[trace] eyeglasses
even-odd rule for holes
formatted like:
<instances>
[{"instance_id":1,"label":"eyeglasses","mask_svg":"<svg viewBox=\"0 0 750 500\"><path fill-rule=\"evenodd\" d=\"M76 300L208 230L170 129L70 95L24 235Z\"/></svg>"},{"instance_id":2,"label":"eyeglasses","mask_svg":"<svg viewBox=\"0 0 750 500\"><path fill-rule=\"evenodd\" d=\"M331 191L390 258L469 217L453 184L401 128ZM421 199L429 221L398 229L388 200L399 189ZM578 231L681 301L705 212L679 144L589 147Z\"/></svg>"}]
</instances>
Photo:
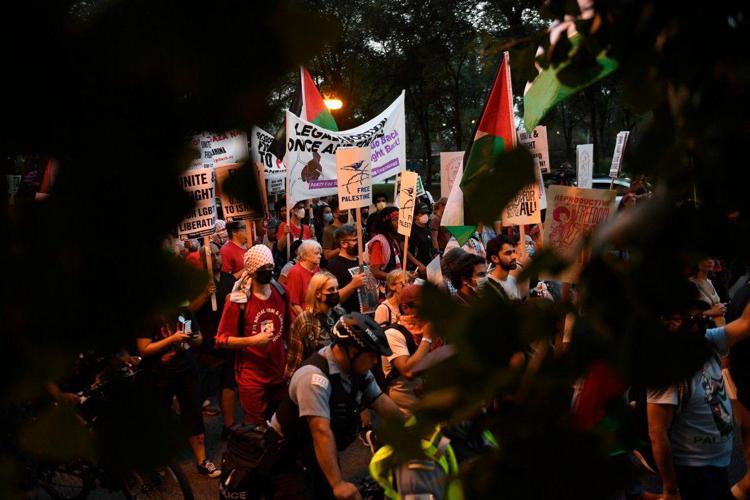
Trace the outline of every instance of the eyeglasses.
<instances>
[{"instance_id":1,"label":"eyeglasses","mask_svg":"<svg viewBox=\"0 0 750 500\"><path fill-rule=\"evenodd\" d=\"M343 243L357 243L357 239L345 239L340 241Z\"/></svg>"},{"instance_id":2,"label":"eyeglasses","mask_svg":"<svg viewBox=\"0 0 750 500\"><path fill-rule=\"evenodd\" d=\"M418 304L415 302L408 302L401 304L405 307L414 308L418 307Z\"/></svg>"}]
</instances>

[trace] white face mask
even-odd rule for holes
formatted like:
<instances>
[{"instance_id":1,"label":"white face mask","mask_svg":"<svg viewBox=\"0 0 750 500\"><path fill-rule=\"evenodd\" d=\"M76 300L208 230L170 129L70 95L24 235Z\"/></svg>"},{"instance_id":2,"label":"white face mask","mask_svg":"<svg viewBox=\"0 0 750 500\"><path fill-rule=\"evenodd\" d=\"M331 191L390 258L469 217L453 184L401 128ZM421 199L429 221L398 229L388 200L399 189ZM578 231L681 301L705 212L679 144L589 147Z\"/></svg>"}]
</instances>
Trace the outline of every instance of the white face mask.
<instances>
[{"instance_id":1,"label":"white face mask","mask_svg":"<svg viewBox=\"0 0 750 500\"><path fill-rule=\"evenodd\" d=\"M375 206L378 211L382 211L385 207L386 206L386 202L382 201L375 203Z\"/></svg>"},{"instance_id":2,"label":"white face mask","mask_svg":"<svg viewBox=\"0 0 750 500\"><path fill-rule=\"evenodd\" d=\"M422 214L417 219L420 224L427 224L427 223L429 219L429 215L427 214Z\"/></svg>"},{"instance_id":3,"label":"white face mask","mask_svg":"<svg viewBox=\"0 0 750 500\"><path fill-rule=\"evenodd\" d=\"M295 216L300 219L304 218L305 214L305 209L303 208L299 208L301 209L296 209L294 212Z\"/></svg>"}]
</instances>

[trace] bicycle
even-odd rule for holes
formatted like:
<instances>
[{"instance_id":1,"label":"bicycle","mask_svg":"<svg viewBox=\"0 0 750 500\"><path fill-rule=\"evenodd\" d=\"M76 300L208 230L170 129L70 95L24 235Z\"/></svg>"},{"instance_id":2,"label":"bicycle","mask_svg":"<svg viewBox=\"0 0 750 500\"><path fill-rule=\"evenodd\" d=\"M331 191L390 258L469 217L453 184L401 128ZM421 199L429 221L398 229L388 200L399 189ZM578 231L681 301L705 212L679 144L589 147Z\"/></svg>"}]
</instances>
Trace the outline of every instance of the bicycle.
<instances>
[{"instance_id":1,"label":"bicycle","mask_svg":"<svg viewBox=\"0 0 750 500\"><path fill-rule=\"evenodd\" d=\"M193 500L194 496L189 482L181 468L175 461L159 467L142 470L132 470L125 473L110 471L99 464L86 459L78 459L64 463L41 462L36 464L34 472L36 484L55 500L79 500L87 498L97 486L114 492L121 491L127 499L142 500L153 498L181 498L187 500ZM80 417L94 433L98 425L101 405L106 405L109 395L108 390L111 386L111 379L96 382L89 387L76 393ZM138 371L134 365L123 363L122 367L115 371L120 380L132 383Z\"/></svg>"}]
</instances>

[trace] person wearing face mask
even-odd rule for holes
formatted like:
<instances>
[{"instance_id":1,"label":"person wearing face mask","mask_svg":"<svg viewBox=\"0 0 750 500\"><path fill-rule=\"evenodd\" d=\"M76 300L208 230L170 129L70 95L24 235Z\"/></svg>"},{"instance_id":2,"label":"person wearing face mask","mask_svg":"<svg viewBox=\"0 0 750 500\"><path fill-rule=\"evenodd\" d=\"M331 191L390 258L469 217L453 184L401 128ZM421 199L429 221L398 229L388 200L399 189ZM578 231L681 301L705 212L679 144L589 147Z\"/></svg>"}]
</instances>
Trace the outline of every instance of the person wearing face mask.
<instances>
[{"instance_id":1,"label":"person wearing face mask","mask_svg":"<svg viewBox=\"0 0 750 500\"><path fill-rule=\"evenodd\" d=\"M304 200L296 203L290 211L290 225L288 226L285 220L279 224L277 231L277 249L283 254L287 245L287 234L291 234L291 240L295 239L310 240L315 238L310 226L303 223L305 215L305 205Z\"/></svg>"},{"instance_id":2,"label":"person wearing face mask","mask_svg":"<svg viewBox=\"0 0 750 500\"><path fill-rule=\"evenodd\" d=\"M477 295L477 291L479 283L483 282L487 275L487 267L484 259L474 254L466 253L460 257L453 267L450 276L451 283L457 291L455 298L460 304L467 304L473 301Z\"/></svg>"},{"instance_id":3,"label":"person wearing face mask","mask_svg":"<svg viewBox=\"0 0 750 500\"><path fill-rule=\"evenodd\" d=\"M426 277L426 266L432 260L433 254L433 250L430 227L428 227L430 210L428 205L418 205L415 211L414 222L409 241L409 252L407 256L411 269L416 269L420 277Z\"/></svg>"},{"instance_id":4,"label":"person wearing face mask","mask_svg":"<svg viewBox=\"0 0 750 500\"><path fill-rule=\"evenodd\" d=\"M357 272L353 274L350 270L358 266L358 243L355 226L346 224L339 227L334 234L339 253L328 262L328 271L334 275L338 281L341 306L348 312L360 312L360 306L357 291L364 283L364 274Z\"/></svg>"},{"instance_id":5,"label":"person wearing face mask","mask_svg":"<svg viewBox=\"0 0 750 500\"><path fill-rule=\"evenodd\" d=\"M244 273L237 282L225 305L215 338L216 348L235 349L235 375L245 422L260 425L266 422L285 393L284 372L286 357L284 341L287 337L290 323L289 308L284 288L272 280L274 263L270 249L264 245L255 245L246 252L244 259Z\"/></svg>"},{"instance_id":6,"label":"person wearing face mask","mask_svg":"<svg viewBox=\"0 0 750 500\"><path fill-rule=\"evenodd\" d=\"M339 210L338 199L333 199L330 206L332 211L330 224L325 227L322 234L322 240L323 256L326 261L329 261L338 255L339 255L340 249L336 241L335 236L336 230L348 222L348 210Z\"/></svg>"},{"instance_id":7,"label":"person wearing face mask","mask_svg":"<svg viewBox=\"0 0 750 500\"><path fill-rule=\"evenodd\" d=\"M405 417L411 417L422 391L422 380L414 370L418 365L432 349L433 343L430 325L416 314L420 303L421 286L412 284L404 287L401 292L399 307L401 313L398 322L385 328L385 332L392 355L383 357L382 366L385 379L386 392L401 410Z\"/></svg>"},{"instance_id":8,"label":"person wearing face mask","mask_svg":"<svg viewBox=\"0 0 750 500\"><path fill-rule=\"evenodd\" d=\"M333 209L326 203L320 203L322 204L315 205L313 210L315 219L314 228L315 237L318 241L322 241L324 231L333 221Z\"/></svg>"},{"instance_id":9,"label":"person wearing face mask","mask_svg":"<svg viewBox=\"0 0 750 500\"><path fill-rule=\"evenodd\" d=\"M493 266L492 270L487 276L487 280L481 284L480 290L490 290L500 295L504 300L519 301L528 297L529 283L528 279L521 282L517 280L525 265L520 261L515 243L509 236L502 234L491 239L487 245L487 254ZM524 252L524 260L529 255Z\"/></svg>"},{"instance_id":10,"label":"person wearing face mask","mask_svg":"<svg viewBox=\"0 0 750 500\"><path fill-rule=\"evenodd\" d=\"M346 312L339 305L340 297L337 279L328 272L320 272L313 276L308 287L305 299L305 309L294 321L291 327L288 345L285 379L289 380L302 363L315 352L330 344L331 330L338 319Z\"/></svg>"},{"instance_id":11,"label":"person wearing face mask","mask_svg":"<svg viewBox=\"0 0 750 500\"><path fill-rule=\"evenodd\" d=\"M373 237L378 232L377 228L380 219L379 214L387 207L387 196L383 193L376 193L373 198L373 203L376 211L370 211L366 219L365 228L365 238L368 239Z\"/></svg>"},{"instance_id":12,"label":"person wearing face mask","mask_svg":"<svg viewBox=\"0 0 750 500\"><path fill-rule=\"evenodd\" d=\"M314 240L303 240L297 251L297 263L292 266L288 273L286 286L288 291L292 322L303 311L303 306L307 289L313 275L319 271L322 251L320 244Z\"/></svg>"},{"instance_id":13,"label":"person wearing face mask","mask_svg":"<svg viewBox=\"0 0 750 500\"><path fill-rule=\"evenodd\" d=\"M409 275L400 269L396 269L388 273L385 284L386 298L375 310L374 318L377 323L381 325L385 325L394 324L398 322L400 314L399 304L401 291L405 286L409 284Z\"/></svg>"}]
</instances>

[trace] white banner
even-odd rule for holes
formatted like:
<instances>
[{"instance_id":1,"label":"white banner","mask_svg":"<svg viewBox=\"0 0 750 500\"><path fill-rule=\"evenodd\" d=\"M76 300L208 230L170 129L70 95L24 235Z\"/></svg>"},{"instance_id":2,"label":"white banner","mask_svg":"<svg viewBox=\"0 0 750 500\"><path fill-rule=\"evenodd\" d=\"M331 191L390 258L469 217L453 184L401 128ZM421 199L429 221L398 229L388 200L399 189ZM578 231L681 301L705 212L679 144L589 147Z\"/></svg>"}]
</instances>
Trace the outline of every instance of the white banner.
<instances>
[{"instance_id":1,"label":"white banner","mask_svg":"<svg viewBox=\"0 0 750 500\"><path fill-rule=\"evenodd\" d=\"M622 163L622 159L629 135L629 131L620 131L617 135L614 153L613 155L612 162L609 174L610 178L615 179L619 176L620 169Z\"/></svg>"},{"instance_id":2,"label":"white banner","mask_svg":"<svg viewBox=\"0 0 750 500\"><path fill-rule=\"evenodd\" d=\"M274 138L273 135L254 125L251 132L250 145L251 158L255 164L260 163L263 165L265 178L269 183L269 193L272 182L281 179L285 179L285 169L282 160L278 158L271 152L270 148ZM279 185L277 181L273 186ZM283 191L283 182L282 187L281 191Z\"/></svg>"},{"instance_id":3,"label":"white banner","mask_svg":"<svg viewBox=\"0 0 750 500\"><path fill-rule=\"evenodd\" d=\"M347 148L339 147L336 152L336 163L338 187L339 209L346 210L360 207L368 207L372 201L372 186L370 156L370 149L365 147L353 148Z\"/></svg>"},{"instance_id":4,"label":"white banner","mask_svg":"<svg viewBox=\"0 0 750 500\"><path fill-rule=\"evenodd\" d=\"M535 224L541 223L541 214L539 184L537 181L524 187L518 192L513 200L506 206L502 212L502 225L505 226Z\"/></svg>"},{"instance_id":5,"label":"white banner","mask_svg":"<svg viewBox=\"0 0 750 500\"><path fill-rule=\"evenodd\" d=\"M407 236L411 234L414 213L417 196L417 180L419 176L416 172L407 171L403 171L400 176L400 186L398 207L399 209L398 233Z\"/></svg>"},{"instance_id":6,"label":"white banner","mask_svg":"<svg viewBox=\"0 0 750 500\"><path fill-rule=\"evenodd\" d=\"M582 188L592 188L593 168L593 144L585 144L583 145L577 145L576 150L577 178L577 187Z\"/></svg>"},{"instance_id":7,"label":"white banner","mask_svg":"<svg viewBox=\"0 0 750 500\"><path fill-rule=\"evenodd\" d=\"M231 131L224 134L213 134L211 141L212 162L214 166L233 164L242 164L248 161L249 157L249 153L246 132L236 131Z\"/></svg>"},{"instance_id":8,"label":"white banner","mask_svg":"<svg viewBox=\"0 0 750 500\"><path fill-rule=\"evenodd\" d=\"M360 126L346 131L333 132L301 119L289 111L286 112L286 160L290 185L289 202L290 206L298 201L337 194L338 188L336 177L336 150L341 146L370 147L370 157L372 182L377 183L395 175L406 168L405 142L404 93L402 93L388 108L375 118Z\"/></svg>"},{"instance_id":9,"label":"white banner","mask_svg":"<svg viewBox=\"0 0 750 500\"><path fill-rule=\"evenodd\" d=\"M454 179L459 178L460 180L463 170L463 160L464 154L463 150L458 152L440 152L440 161L441 197L448 197L452 188Z\"/></svg>"},{"instance_id":10,"label":"white banner","mask_svg":"<svg viewBox=\"0 0 750 500\"><path fill-rule=\"evenodd\" d=\"M523 128L518 131L518 138L520 143L530 152L534 159L535 166L538 166L542 173L549 173L550 169L548 143L546 126L536 126L529 135Z\"/></svg>"}]
</instances>

